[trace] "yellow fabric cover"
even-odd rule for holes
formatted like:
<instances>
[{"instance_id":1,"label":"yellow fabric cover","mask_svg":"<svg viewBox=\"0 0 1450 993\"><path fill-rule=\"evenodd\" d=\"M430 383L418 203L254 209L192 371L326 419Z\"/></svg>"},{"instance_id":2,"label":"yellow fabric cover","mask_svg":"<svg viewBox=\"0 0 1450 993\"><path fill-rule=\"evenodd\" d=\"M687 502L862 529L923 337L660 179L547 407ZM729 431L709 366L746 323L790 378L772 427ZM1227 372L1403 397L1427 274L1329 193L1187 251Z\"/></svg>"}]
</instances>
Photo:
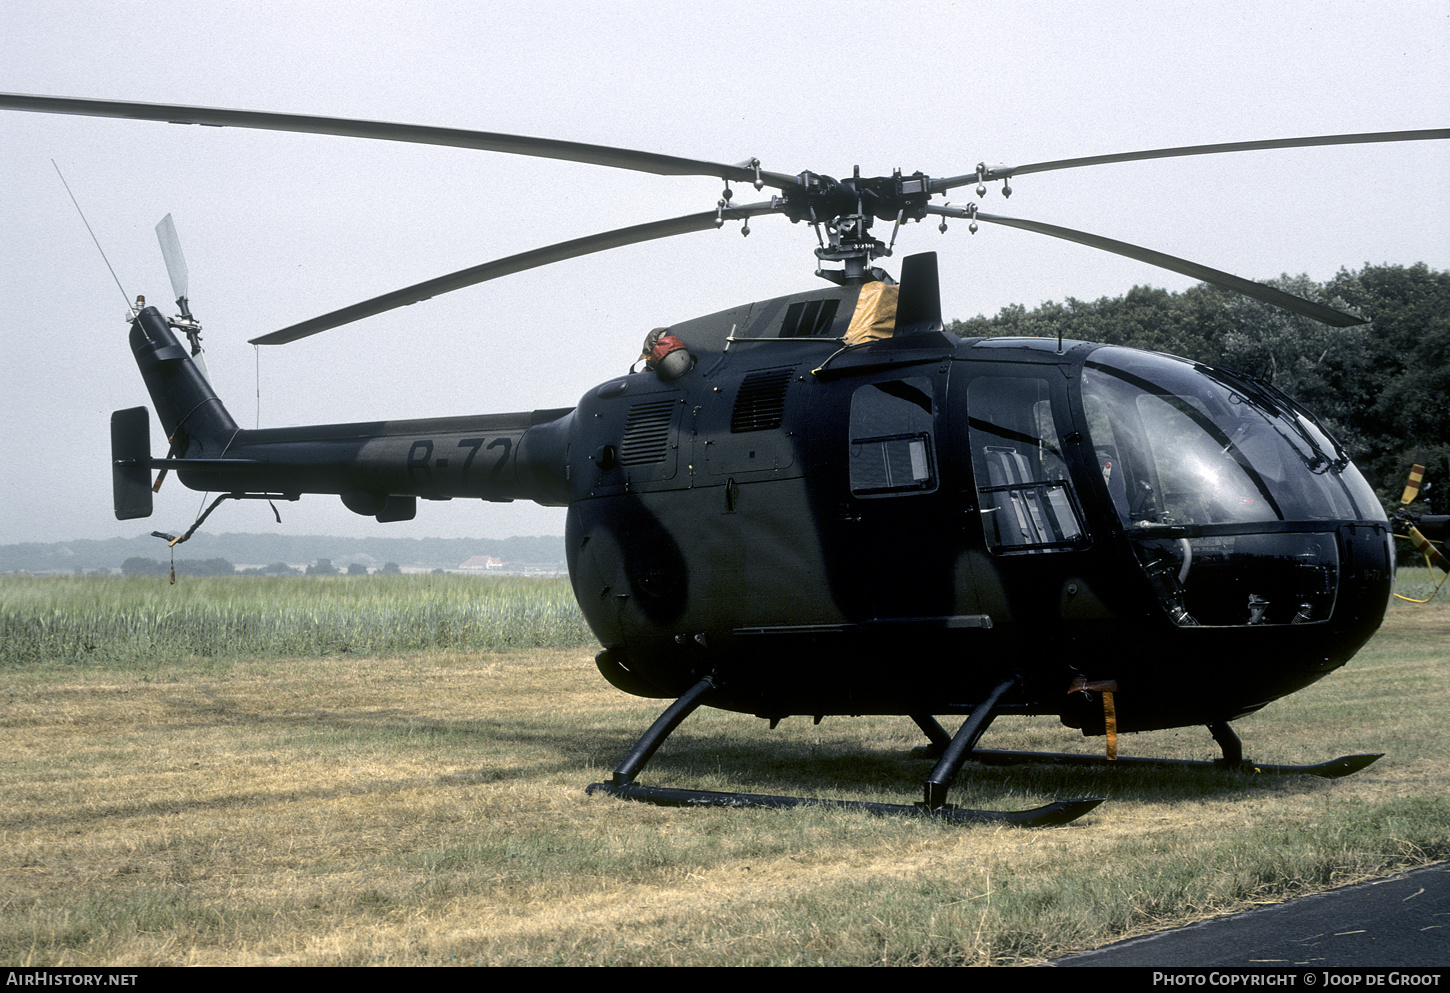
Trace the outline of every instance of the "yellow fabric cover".
<instances>
[{"instance_id":1,"label":"yellow fabric cover","mask_svg":"<svg viewBox=\"0 0 1450 993\"><path fill-rule=\"evenodd\" d=\"M895 325L899 287L876 281L863 284L845 339L846 345L858 345L866 342L892 337Z\"/></svg>"}]
</instances>

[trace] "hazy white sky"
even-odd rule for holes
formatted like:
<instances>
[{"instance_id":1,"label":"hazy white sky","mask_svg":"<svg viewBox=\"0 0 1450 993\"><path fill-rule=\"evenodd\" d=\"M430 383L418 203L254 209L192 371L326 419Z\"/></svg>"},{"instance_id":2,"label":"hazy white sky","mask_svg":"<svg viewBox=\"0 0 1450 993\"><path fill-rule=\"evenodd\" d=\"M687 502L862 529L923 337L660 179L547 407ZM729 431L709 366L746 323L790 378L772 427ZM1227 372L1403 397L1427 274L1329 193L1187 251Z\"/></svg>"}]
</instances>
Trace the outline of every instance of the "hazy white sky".
<instances>
[{"instance_id":1,"label":"hazy white sky","mask_svg":"<svg viewBox=\"0 0 1450 993\"><path fill-rule=\"evenodd\" d=\"M959 174L981 161L1017 163L1139 148L1272 137L1450 126L1450 2L772 3L762 4L56 2L0 2L0 90L333 115L541 135L732 162L755 155L772 171ZM152 227L171 212L190 264L192 308L204 323L212 379L238 421L250 427L569 406L591 385L628 367L646 330L747 301L814 287L811 231L766 217L742 240L738 226L568 262L457 293L257 355L246 339L336 307L458 268L583 234L714 207L720 183L397 143L0 112L0 288L8 305L3 330L0 544L185 529L202 498L168 480L150 522L115 522L110 509L108 420L111 410L148 401L125 342L124 302L49 163L60 164L128 293L167 302L171 292ZM1304 272L1318 281L1365 262L1450 264L1450 141L1256 153L1111 166L1021 178L1010 202L991 191L984 209L1086 229L1259 279ZM1183 289L1191 281L1129 261L1011 229L955 223L943 238L929 222L902 232L897 252L939 251L947 316L993 313L1007 304L1117 295L1140 283ZM520 505L421 502L417 521L381 526L318 495L281 508L286 531L403 536L562 533L564 512ZM266 505L224 504L206 524L216 532L275 528Z\"/></svg>"}]
</instances>

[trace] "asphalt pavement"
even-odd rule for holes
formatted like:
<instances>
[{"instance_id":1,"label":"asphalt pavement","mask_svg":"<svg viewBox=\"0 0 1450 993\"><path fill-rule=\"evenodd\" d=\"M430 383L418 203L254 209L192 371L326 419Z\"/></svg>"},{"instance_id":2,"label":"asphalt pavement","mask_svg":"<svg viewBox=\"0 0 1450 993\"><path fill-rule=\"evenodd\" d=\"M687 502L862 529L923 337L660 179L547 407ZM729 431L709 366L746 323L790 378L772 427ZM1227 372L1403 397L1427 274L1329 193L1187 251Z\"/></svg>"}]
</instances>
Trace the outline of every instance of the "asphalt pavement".
<instances>
[{"instance_id":1,"label":"asphalt pavement","mask_svg":"<svg viewBox=\"0 0 1450 993\"><path fill-rule=\"evenodd\" d=\"M1277 968L1282 967L1334 967L1393 968L1450 966L1450 861L1380 880L1376 880L1122 942L1055 960L1053 966L1194 968L1201 967Z\"/></svg>"}]
</instances>

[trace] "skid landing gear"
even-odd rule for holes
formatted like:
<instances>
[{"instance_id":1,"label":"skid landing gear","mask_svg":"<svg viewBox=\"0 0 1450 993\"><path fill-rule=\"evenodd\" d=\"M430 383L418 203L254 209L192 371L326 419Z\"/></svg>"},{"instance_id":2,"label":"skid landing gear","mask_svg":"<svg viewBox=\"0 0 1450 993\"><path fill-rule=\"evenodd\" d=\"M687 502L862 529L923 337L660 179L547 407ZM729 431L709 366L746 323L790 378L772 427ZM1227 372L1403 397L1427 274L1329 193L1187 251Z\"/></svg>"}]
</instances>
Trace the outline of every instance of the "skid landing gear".
<instances>
[{"instance_id":1,"label":"skid landing gear","mask_svg":"<svg viewBox=\"0 0 1450 993\"><path fill-rule=\"evenodd\" d=\"M943 745L943 754L927 780L923 804L893 804L649 787L634 782L640 771L669 734L701 704L715 685L708 676L696 684L665 711L644 734L614 772L610 783L593 783L585 791L664 806L765 807L831 806L880 813L923 814L972 823L1007 823L1025 826L1043 826L1069 823L1103 802L1101 798L1085 798L1062 801L1023 811L999 811L958 808L945 802L946 792L970 750L993 717L998 699L1016 684L1014 679L1003 682L971 713L960 730Z\"/></svg>"},{"instance_id":2,"label":"skid landing gear","mask_svg":"<svg viewBox=\"0 0 1450 993\"><path fill-rule=\"evenodd\" d=\"M1226 721L1206 725L1224 756L1215 760L1179 760L1124 756L1109 760L1101 755L973 749L964 757L988 765L1005 765L1035 763L1071 765L1116 766L1142 768L1193 768L1235 770L1257 774L1286 775L1295 774L1334 778L1347 776L1366 768L1385 753L1346 755L1320 763L1305 765L1278 765L1254 763L1243 759L1242 742ZM946 731L930 715L911 715L930 740L930 744L913 750L918 755L935 758L943 754Z\"/></svg>"}]
</instances>

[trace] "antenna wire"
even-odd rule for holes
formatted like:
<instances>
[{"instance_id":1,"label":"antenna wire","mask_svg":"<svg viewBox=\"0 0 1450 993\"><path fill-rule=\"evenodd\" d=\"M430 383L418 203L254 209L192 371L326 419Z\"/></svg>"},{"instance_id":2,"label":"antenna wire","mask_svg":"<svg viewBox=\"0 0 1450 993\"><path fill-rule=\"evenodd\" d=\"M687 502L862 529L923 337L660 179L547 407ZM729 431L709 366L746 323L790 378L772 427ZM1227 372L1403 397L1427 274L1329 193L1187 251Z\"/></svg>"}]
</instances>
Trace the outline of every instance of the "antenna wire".
<instances>
[{"instance_id":1,"label":"antenna wire","mask_svg":"<svg viewBox=\"0 0 1450 993\"><path fill-rule=\"evenodd\" d=\"M122 286L91 227L54 159L52 159L52 164L83 222L92 238L125 301L128 306L132 305L132 300Z\"/></svg>"}]
</instances>

